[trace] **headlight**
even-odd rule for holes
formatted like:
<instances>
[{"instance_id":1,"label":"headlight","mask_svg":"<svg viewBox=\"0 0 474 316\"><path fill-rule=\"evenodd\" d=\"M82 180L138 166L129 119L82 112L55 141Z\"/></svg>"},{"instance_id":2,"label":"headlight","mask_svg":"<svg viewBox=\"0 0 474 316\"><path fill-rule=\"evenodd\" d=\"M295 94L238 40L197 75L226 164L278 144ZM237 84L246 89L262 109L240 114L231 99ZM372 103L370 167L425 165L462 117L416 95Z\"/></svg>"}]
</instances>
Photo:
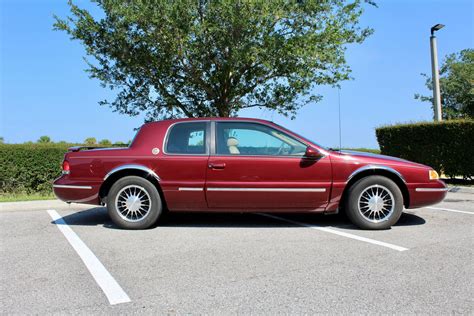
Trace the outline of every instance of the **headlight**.
<instances>
[{"instance_id":1,"label":"headlight","mask_svg":"<svg viewBox=\"0 0 474 316\"><path fill-rule=\"evenodd\" d=\"M439 177L438 173L434 170L429 170L429 176L430 180L434 180L439 179Z\"/></svg>"}]
</instances>

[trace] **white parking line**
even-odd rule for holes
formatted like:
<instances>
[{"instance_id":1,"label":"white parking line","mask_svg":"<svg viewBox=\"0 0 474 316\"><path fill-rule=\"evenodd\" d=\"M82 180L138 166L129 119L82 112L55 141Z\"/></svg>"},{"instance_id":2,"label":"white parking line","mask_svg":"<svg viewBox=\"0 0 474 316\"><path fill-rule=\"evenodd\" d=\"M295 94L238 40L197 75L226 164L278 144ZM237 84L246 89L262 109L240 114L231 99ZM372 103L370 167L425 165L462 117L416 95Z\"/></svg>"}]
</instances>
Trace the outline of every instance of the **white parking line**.
<instances>
[{"instance_id":1,"label":"white parking line","mask_svg":"<svg viewBox=\"0 0 474 316\"><path fill-rule=\"evenodd\" d=\"M283 221L285 221L293 224L318 230L357 240L377 245L389 248L394 250L401 251L405 251L410 249L406 248L392 244L375 240L368 238L355 235L349 233L343 232L329 228L320 226L306 224L301 222L295 221L281 217L262 213L259 213L260 215L265 216Z\"/></svg>"},{"instance_id":2,"label":"white parking line","mask_svg":"<svg viewBox=\"0 0 474 316\"><path fill-rule=\"evenodd\" d=\"M456 210L447 208L431 207L426 207L424 208L430 209L446 211L460 213L474 215L474 212L470 212L466 211Z\"/></svg>"},{"instance_id":3,"label":"white parking line","mask_svg":"<svg viewBox=\"0 0 474 316\"><path fill-rule=\"evenodd\" d=\"M91 274L108 299L111 305L130 302L131 300L118 283L89 248L67 224L61 216L54 210L47 210L48 213L54 221L57 226L80 257Z\"/></svg>"}]
</instances>

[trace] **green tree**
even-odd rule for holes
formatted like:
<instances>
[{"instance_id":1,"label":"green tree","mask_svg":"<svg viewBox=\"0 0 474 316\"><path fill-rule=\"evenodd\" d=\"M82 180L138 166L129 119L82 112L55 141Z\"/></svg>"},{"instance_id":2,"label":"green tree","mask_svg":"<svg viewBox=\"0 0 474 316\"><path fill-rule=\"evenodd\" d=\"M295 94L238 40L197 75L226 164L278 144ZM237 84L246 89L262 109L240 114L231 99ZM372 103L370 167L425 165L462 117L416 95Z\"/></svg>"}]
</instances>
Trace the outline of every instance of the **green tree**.
<instances>
[{"instance_id":1,"label":"green tree","mask_svg":"<svg viewBox=\"0 0 474 316\"><path fill-rule=\"evenodd\" d=\"M116 147L123 147L127 146L127 144L121 141L118 141L114 143L113 146Z\"/></svg>"},{"instance_id":2,"label":"green tree","mask_svg":"<svg viewBox=\"0 0 474 316\"><path fill-rule=\"evenodd\" d=\"M474 118L474 49L466 49L456 53L454 53L447 56L440 68L440 86L442 109L442 114L444 119L466 118ZM433 104L433 97L416 94L414 98ZM431 77L426 74L421 75L426 78L426 85L430 91L434 90Z\"/></svg>"},{"instance_id":3,"label":"green tree","mask_svg":"<svg viewBox=\"0 0 474 316\"><path fill-rule=\"evenodd\" d=\"M101 139L103 140L99 141L99 145L104 146L111 146L112 144L112 142L110 140L106 139Z\"/></svg>"},{"instance_id":4,"label":"green tree","mask_svg":"<svg viewBox=\"0 0 474 316\"><path fill-rule=\"evenodd\" d=\"M291 1L287 0L257 1L204 0L150 1L120 1L96 0L97 5L104 11L100 19L69 1L71 16L64 19L55 17L54 29L66 31L72 39L81 41L87 53L94 58L88 64L90 77L99 79L104 87L120 90L113 101L103 100L100 104L109 106L116 111L133 116L146 112L146 120L171 117L234 116L241 109L257 107L270 109L293 117L301 106L322 99L314 87L321 85L335 85L340 81L349 79L350 69L345 60L345 50L348 44L362 42L373 30L359 26L359 20L365 3L374 4L368 0Z\"/></svg>"},{"instance_id":5,"label":"green tree","mask_svg":"<svg viewBox=\"0 0 474 316\"><path fill-rule=\"evenodd\" d=\"M0 137L0 144L4 144L4 137Z\"/></svg>"},{"instance_id":6,"label":"green tree","mask_svg":"<svg viewBox=\"0 0 474 316\"><path fill-rule=\"evenodd\" d=\"M92 137L88 137L90 138L86 138L84 141L84 144L88 146L96 145L97 143L97 142L96 138Z\"/></svg>"},{"instance_id":7,"label":"green tree","mask_svg":"<svg viewBox=\"0 0 474 316\"><path fill-rule=\"evenodd\" d=\"M50 137L48 136L41 136L37 141L37 143L50 143L52 142Z\"/></svg>"}]
</instances>

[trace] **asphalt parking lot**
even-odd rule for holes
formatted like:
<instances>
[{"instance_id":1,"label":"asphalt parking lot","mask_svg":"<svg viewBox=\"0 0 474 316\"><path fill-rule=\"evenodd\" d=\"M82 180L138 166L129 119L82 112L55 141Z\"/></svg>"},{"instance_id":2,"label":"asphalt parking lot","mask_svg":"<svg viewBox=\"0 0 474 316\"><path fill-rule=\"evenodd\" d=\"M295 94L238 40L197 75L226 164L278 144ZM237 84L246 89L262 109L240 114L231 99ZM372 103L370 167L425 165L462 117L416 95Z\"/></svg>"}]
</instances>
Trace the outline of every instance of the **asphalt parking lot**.
<instances>
[{"instance_id":1,"label":"asphalt parking lot","mask_svg":"<svg viewBox=\"0 0 474 316\"><path fill-rule=\"evenodd\" d=\"M1 279L0 314L51 313L102 313L219 314L240 313L244 314L303 313L389 313L472 314L474 305L474 191L470 193L449 193L445 201L430 208L406 210L396 227L385 231L360 231L343 216L303 215L288 214L271 217L259 214L168 214L155 228L144 231L127 231L115 228L103 208L49 201L0 204Z\"/></svg>"}]
</instances>

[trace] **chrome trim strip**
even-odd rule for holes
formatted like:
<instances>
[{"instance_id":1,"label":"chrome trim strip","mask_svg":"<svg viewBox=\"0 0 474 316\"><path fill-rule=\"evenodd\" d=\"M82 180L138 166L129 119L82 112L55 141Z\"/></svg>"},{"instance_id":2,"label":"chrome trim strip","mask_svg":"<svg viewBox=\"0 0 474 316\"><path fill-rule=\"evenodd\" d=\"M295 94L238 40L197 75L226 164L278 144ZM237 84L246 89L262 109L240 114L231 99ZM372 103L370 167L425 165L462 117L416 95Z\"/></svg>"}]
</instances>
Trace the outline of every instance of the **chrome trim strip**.
<instances>
[{"instance_id":1,"label":"chrome trim strip","mask_svg":"<svg viewBox=\"0 0 474 316\"><path fill-rule=\"evenodd\" d=\"M378 165L368 164L370 165L366 165L356 170L348 177L347 182L348 182L355 176L361 172L369 170L375 170L379 169L388 171L395 174L396 175L405 183L406 183L406 181L402 175L401 174L401 173L394 169L390 167L382 165Z\"/></svg>"},{"instance_id":2,"label":"chrome trim strip","mask_svg":"<svg viewBox=\"0 0 474 316\"><path fill-rule=\"evenodd\" d=\"M235 191L266 192L325 192L327 188L220 188L215 187L211 188L207 188L207 191Z\"/></svg>"},{"instance_id":3,"label":"chrome trim strip","mask_svg":"<svg viewBox=\"0 0 474 316\"><path fill-rule=\"evenodd\" d=\"M415 191L418 192L444 192L449 190L449 188L416 188Z\"/></svg>"},{"instance_id":4,"label":"chrome trim strip","mask_svg":"<svg viewBox=\"0 0 474 316\"><path fill-rule=\"evenodd\" d=\"M181 191L202 191L205 189L201 187L179 187L178 190Z\"/></svg>"},{"instance_id":5,"label":"chrome trim strip","mask_svg":"<svg viewBox=\"0 0 474 316\"><path fill-rule=\"evenodd\" d=\"M114 173L122 170L131 169L141 170L146 172L150 175L154 177L155 179L159 181L161 180L160 178L154 171L147 167L141 165L133 164L125 164L127 165L122 165L113 169L105 175L104 180L104 181Z\"/></svg>"},{"instance_id":6,"label":"chrome trim strip","mask_svg":"<svg viewBox=\"0 0 474 316\"><path fill-rule=\"evenodd\" d=\"M53 186L54 188L58 188L75 189L92 189L92 186L87 186L71 185L62 185L54 184Z\"/></svg>"},{"instance_id":7,"label":"chrome trim strip","mask_svg":"<svg viewBox=\"0 0 474 316\"><path fill-rule=\"evenodd\" d=\"M281 158L279 159L285 158L285 159L289 158L301 160L319 160L328 156L323 154L322 158L315 159L301 155L298 156L294 155L260 155L240 154L216 154L211 156L222 157L226 157L247 158L262 158L267 159L265 158L272 159L276 159Z\"/></svg>"}]
</instances>

